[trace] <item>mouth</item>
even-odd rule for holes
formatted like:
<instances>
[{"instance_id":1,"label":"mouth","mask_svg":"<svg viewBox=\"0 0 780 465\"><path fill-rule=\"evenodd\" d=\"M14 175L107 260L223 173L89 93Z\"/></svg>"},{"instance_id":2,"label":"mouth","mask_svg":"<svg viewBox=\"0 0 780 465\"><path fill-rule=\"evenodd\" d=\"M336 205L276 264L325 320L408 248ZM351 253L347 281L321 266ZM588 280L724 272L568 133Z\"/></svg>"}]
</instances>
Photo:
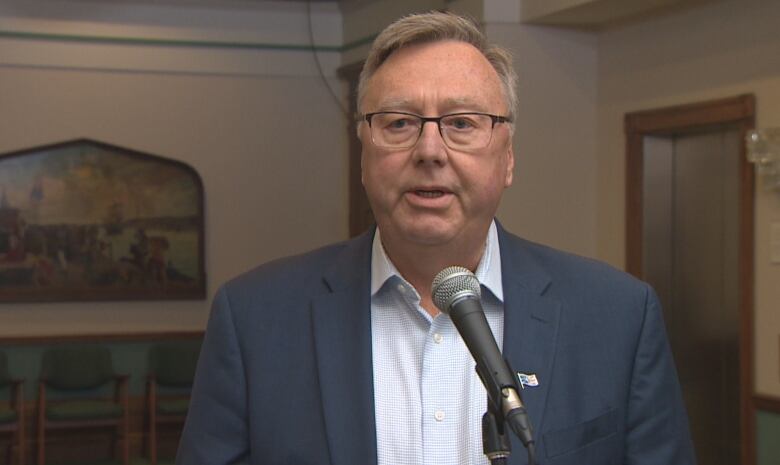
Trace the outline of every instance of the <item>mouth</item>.
<instances>
[{"instance_id":1,"label":"mouth","mask_svg":"<svg viewBox=\"0 0 780 465\"><path fill-rule=\"evenodd\" d=\"M426 190L418 189L413 191L415 195L425 198L436 198L444 196L446 192L439 190Z\"/></svg>"}]
</instances>

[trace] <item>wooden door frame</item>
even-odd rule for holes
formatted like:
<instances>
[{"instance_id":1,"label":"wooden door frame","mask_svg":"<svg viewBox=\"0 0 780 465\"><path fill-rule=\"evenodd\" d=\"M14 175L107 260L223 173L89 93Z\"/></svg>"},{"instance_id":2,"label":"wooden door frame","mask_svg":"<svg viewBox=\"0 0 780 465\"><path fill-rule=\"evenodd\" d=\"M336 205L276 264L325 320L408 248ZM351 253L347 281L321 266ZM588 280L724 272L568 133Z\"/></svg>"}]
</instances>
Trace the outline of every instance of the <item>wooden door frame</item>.
<instances>
[{"instance_id":1,"label":"wooden door frame","mask_svg":"<svg viewBox=\"0 0 780 465\"><path fill-rule=\"evenodd\" d=\"M361 61L345 65L337 70L338 77L348 86L349 97L348 101L350 116L347 127L349 167L348 180L349 204L349 236L353 237L358 235L374 224L374 219L365 190L362 184L361 173L361 144L357 137L357 119L353 116L357 115L357 92L359 77L365 61Z\"/></svg>"},{"instance_id":2,"label":"wooden door frame","mask_svg":"<svg viewBox=\"0 0 780 465\"><path fill-rule=\"evenodd\" d=\"M668 136L684 134L724 125L738 128L743 142L747 132L755 127L755 98L751 93L729 98L629 113L625 115L624 126L626 137L626 231L626 271L642 279L643 182L644 136ZM739 281L740 393L741 465L755 465L756 459L754 385L753 295L754 291L754 167L746 161L746 143L740 144L739 179Z\"/></svg>"}]
</instances>

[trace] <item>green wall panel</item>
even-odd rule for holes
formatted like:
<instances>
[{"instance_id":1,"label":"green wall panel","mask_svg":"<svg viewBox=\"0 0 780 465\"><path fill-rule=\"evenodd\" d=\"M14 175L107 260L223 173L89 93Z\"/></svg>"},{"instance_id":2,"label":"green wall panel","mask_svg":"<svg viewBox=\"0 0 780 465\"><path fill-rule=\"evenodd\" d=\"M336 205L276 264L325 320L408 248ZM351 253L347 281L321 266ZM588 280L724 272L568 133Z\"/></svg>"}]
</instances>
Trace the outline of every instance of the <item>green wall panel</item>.
<instances>
[{"instance_id":1,"label":"green wall panel","mask_svg":"<svg viewBox=\"0 0 780 465\"><path fill-rule=\"evenodd\" d=\"M148 372L148 356L150 348L156 343L163 341L146 340L137 342L131 341L98 343L94 344L106 346L111 350L115 373L130 375L128 388L130 396L141 396L145 394L146 376ZM64 346L72 343L59 343L47 345L8 345L0 346L0 350L6 353L8 360L9 370L12 377L25 379L25 400L31 400L37 398L37 386L42 354L46 348L54 346Z\"/></svg>"},{"instance_id":2,"label":"green wall panel","mask_svg":"<svg viewBox=\"0 0 780 465\"><path fill-rule=\"evenodd\" d=\"M757 465L776 465L780 464L780 414L770 413L771 412L757 411Z\"/></svg>"}]
</instances>

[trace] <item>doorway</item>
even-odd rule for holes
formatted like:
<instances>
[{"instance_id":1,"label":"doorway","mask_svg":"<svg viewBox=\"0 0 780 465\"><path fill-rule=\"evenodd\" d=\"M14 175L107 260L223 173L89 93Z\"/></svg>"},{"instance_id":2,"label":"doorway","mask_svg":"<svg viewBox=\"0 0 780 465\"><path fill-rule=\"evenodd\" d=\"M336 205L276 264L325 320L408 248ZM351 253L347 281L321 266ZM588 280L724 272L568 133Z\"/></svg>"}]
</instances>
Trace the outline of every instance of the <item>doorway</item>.
<instances>
[{"instance_id":1,"label":"doorway","mask_svg":"<svg viewBox=\"0 0 780 465\"><path fill-rule=\"evenodd\" d=\"M753 96L742 96L737 98L630 114L626 116L628 177L627 192L627 270L654 286L664 307L664 316L687 408L698 461L701 465L752 464L754 459L752 392L752 269L753 176L744 154L744 135L753 125Z\"/></svg>"}]
</instances>

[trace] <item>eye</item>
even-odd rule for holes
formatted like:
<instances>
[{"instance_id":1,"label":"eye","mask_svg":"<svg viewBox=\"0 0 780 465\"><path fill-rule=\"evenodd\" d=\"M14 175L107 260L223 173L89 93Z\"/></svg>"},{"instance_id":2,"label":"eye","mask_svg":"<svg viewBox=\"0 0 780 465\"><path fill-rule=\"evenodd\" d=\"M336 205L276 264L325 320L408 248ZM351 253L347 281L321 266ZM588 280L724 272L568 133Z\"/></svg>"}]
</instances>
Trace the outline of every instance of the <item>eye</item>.
<instances>
[{"instance_id":1,"label":"eye","mask_svg":"<svg viewBox=\"0 0 780 465\"><path fill-rule=\"evenodd\" d=\"M419 126L419 120L414 117L415 116L410 115L391 113L383 113L375 115L377 126L384 131L393 132L403 132L416 130Z\"/></svg>"},{"instance_id":2,"label":"eye","mask_svg":"<svg viewBox=\"0 0 780 465\"><path fill-rule=\"evenodd\" d=\"M473 115L454 115L443 120L443 124L446 128L457 131L469 131L479 127L479 123Z\"/></svg>"},{"instance_id":3,"label":"eye","mask_svg":"<svg viewBox=\"0 0 780 465\"><path fill-rule=\"evenodd\" d=\"M458 118L452 122L452 125L457 128L462 129L469 128L467 127L472 127L473 125L470 121L465 118Z\"/></svg>"},{"instance_id":4,"label":"eye","mask_svg":"<svg viewBox=\"0 0 780 465\"><path fill-rule=\"evenodd\" d=\"M389 123L388 122L388 127L392 129L402 129L409 125L411 123L410 122L409 118L401 117L396 117L398 118L391 119Z\"/></svg>"}]
</instances>

